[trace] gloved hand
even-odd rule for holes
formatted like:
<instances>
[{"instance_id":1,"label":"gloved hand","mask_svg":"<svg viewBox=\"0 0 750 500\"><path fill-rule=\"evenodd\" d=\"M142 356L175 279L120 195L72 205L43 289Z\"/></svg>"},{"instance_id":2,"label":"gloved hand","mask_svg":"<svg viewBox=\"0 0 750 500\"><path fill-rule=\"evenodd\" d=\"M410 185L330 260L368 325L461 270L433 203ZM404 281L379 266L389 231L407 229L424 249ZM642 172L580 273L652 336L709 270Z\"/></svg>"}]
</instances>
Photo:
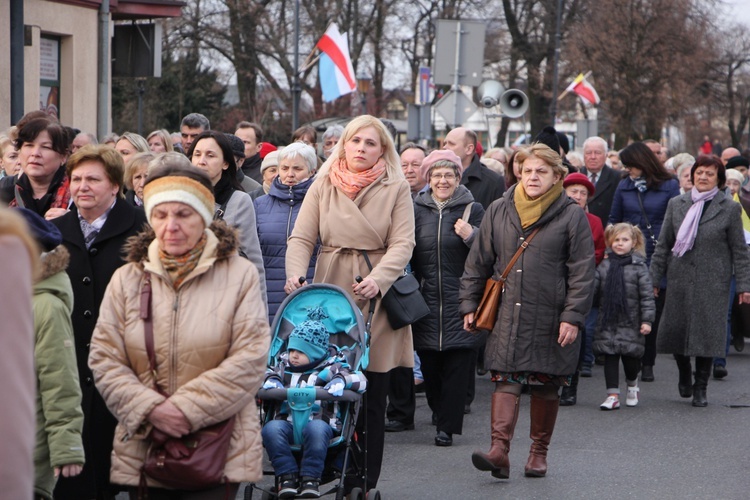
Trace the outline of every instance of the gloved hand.
<instances>
[{"instance_id":1,"label":"gloved hand","mask_svg":"<svg viewBox=\"0 0 750 500\"><path fill-rule=\"evenodd\" d=\"M345 382L342 378L338 377L334 377L329 383L324 386L324 387L328 392L330 394L337 397L343 395L343 391L345 387Z\"/></svg>"},{"instance_id":2,"label":"gloved hand","mask_svg":"<svg viewBox=\"0 0 750 500\"><path fill-rule=\"evenodd\" d=\"M284 387L282 383L277 379L272 377L267 379L264 383L262 387L262 389L280 389Z\"/></svg>"}]
</instances>

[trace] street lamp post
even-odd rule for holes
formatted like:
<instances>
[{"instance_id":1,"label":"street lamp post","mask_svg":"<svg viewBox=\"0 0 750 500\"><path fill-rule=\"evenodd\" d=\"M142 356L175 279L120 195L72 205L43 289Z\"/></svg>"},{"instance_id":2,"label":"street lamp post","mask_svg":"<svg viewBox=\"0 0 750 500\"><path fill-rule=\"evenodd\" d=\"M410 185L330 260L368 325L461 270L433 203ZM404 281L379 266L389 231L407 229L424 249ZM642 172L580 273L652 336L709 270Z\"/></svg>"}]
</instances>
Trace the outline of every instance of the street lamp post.
<instances>
[{"instance_id":1,"label":"street lamp post","mask_svg":"<svg viewBox=\"0 0 750 500\"><path fill-rule=\"evenodd\" d=\"M358 91L360 95L361 101L361 114L367 114L367 93L369 89L371 78L367 73L363 71L357 77L357 85Z\"/></svg>"}]
</instances>

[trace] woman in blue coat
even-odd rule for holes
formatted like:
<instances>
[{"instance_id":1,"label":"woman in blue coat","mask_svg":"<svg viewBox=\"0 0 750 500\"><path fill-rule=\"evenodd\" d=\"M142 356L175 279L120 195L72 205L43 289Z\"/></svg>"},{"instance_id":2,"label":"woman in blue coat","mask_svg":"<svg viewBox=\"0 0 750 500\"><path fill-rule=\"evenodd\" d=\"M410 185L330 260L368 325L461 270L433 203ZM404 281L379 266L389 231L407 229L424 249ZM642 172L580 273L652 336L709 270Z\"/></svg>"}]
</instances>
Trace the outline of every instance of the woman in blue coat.
<instances>
[{"instance_id":1,"label":"woman in blue coat","mask_svg":"<svg viewBox=\"0 0 750 500\"><path fill-rule=\"evenodd\" d=\"M451 446L453 434L461 434L464 412L464 404L470 379L472 360L476 359L477 336L464 330L462 316L459 311L458 295L465 262L485 211L465 186L460 185L463 168L460 160L451 150L436 150L423 161L420 171L423 178L429 182L429 189L419 194L414 203L416 244L411 262L414 273L421 283L421 291L432 312L412 326L414 345L419 354L428 403L437 419L437 434L434 441L437 446Z\"/></svg>"},{"instance_id":2,"label":"woman in blue coat","mask_svg":"<svg viewBox=\"0 0 750 500\"><path fill-rule=\"evenodd\" d=\"M620 182L615 193L609 219L610 224L628 222L640 228L646 240L646 250L647 264L650 264L666 213L669 200L680 194L679 181L666 170L648 146L640 142L636 142L623 149L620 153L621 163L629 176ZM664 306L666 279L653 285L661 289L656 306L656 318L652 332L646 338L646 346L642 361L642 382L654 381L653 368L656 355L656 342L659 320Z\"/></svg>"},{"instance_id":3,"label":"woman in blue coat","mask_svg":"<svg viewBox=\"0 0 750 500\"><path fill-rule=\"evenodd\" d=\"M284 148L279 154L278 176L273 180L269 193L254 200L257 219L257 229L265 271L269 311L269 321L273 322L274 317L280 305L287 296L284 287L286 280L285 261L288 238L291 234L304 197L313 181L317 160L314 148L301 142L296 142ZM317 252L317 248L313 253L307 273L307 279L311 282L314 272Z\"/></svg>"}]
</instances>

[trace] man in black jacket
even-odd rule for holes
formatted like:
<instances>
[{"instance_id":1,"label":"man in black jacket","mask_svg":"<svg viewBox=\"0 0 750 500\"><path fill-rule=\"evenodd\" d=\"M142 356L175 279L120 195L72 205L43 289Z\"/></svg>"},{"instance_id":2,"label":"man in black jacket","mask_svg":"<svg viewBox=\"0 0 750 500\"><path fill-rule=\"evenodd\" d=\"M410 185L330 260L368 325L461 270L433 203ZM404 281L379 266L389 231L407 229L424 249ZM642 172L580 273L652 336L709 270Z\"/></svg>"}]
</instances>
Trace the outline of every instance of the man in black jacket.
<instances>
[{"instance_id":1,"label":"man in black jacket","mask_svg":"<svg viewBox=\"0 0 750 500\"><path fill-rule=\"evenodd\" d=\"M601 219L603 227L607 226L615 192L621 178L620 174L606 164L607 144L604 139L594 136L585 140L583 146L585 168L580 172L585 174L596 188L595 195L589 200L588 205L589 212Z\"/></svg>"},{"instance_id":2,"label":"man in black jacket","mask_svg":"<svg viewBox=\"0 0 750 500\"><path fill-rule=\"evenodd\" d=\"M445 138L443 148L452 150L461 160L464 167L463 175L460 183L466 186L472 194L475 201L481 204L486 209L495 200L501 197L505 190L505 184L500 176L482 164L476 151L477 141L477 134L473 131L461 126L450 131Z\"/></svg>"},{"instance_id":3,"label":"man in black jacket","mask_svg":"<svg viewBox=\"0 0 750 500\"><path fill-rule=\"evenodd\" d=\"M264 183L263 182L262 174L260 170L262 162L260 155L260 151L262 144L263 131L259 124L243 121L237 125L237 129L234 134L242 140L245 146L245 159L242 164L241 169L244 175L251 178L260 184Z\"/></svg>"}]
</instances>

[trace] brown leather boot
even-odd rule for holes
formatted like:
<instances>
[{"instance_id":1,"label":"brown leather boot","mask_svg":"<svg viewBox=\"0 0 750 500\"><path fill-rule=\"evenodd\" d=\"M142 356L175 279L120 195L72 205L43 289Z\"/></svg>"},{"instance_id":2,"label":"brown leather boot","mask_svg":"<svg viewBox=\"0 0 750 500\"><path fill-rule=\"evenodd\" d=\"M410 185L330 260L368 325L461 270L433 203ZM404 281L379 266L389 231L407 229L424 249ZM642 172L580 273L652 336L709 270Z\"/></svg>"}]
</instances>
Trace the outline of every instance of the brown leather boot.
<instances>
[{"instance_id":1,"label":"brown leather boot","mask_svg":"<svg viewBox=\"0 0 750 500\"><path fill-rule=\"evenodd\" d=\"M491 448L486 454L478 450L472 454L472 463L478 470L490 471L493 477L504 479L509 478L509 461L508 452L518 418L519 410L519 397L514 394L495 392L492 394L491 411Z\"/></svg>"},{"instance_id":2,"label":"brown leather boot","mask_svg":"<svg viewBox=\"0 0 750 500\"><path fill-rule=\"evenodd\" d=\"M546 458L549 444L552 436L555 425L559 407L559 398L551 400L543 399L536 397L532 394L530 408L531 425L530 430L530 436L533 442L530 448L530 453L529 458L525 467L525 476L530 477L545 477L547 470L547 462Z\"/></svg>"}]
</instances>

